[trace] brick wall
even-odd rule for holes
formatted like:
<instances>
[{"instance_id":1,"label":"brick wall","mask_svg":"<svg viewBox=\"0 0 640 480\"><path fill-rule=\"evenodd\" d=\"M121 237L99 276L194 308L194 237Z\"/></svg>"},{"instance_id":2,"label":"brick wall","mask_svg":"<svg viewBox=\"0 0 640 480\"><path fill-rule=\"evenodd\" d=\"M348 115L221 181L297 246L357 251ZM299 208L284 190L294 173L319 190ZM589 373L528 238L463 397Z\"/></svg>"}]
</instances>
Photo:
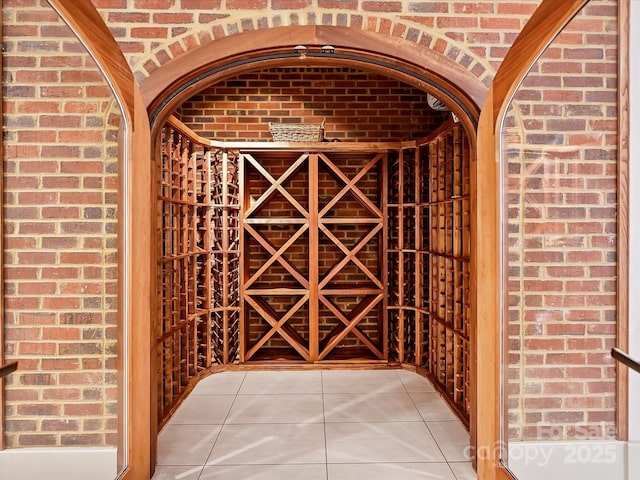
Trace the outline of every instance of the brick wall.
<instances>
[{"instance_id":1,"label":"brick wall","mask_svg":"<svg viewBox=\"0 0 640 480\"><path fill-rule=\"evenodd\" d=\"M370 1L366 0L235 0L223 2L219 0L95 0L94 2L127 56L138 79L143 79L170 60L211 41L247 31L292 25L334 25L399 37L431 49L457 61L485 83L490 84L493 72L504 56L506 51L541 0L510 0L478 3L455 0L428 2L413 0Z\"/></svg>"},{"instance_id":2,"label":"brick wall","mask_svg":"<svg viewBox=\"0 0 640 480\"><path fill-rule=\"evenodd\" d=\"M112 109L111 96L86 55L48 6L38 0L5 0L3 4L5 53L4 106L6 193L7 289L6 324L8 358L19 358L22 372L13 376L7 388L7 439L9 446L113 443L111 369L114 313L115 197L114 128L108 116ZM585 308L542 304L540 311L562 311L562 321L540 324L547 348L574 349L576 357L543 355L550 375L553 367L572 377L598 375L589 388L600 389L600 405L575 407L592 426L602 418L609 426L615 410L611 366L600 353L588 353L592 346L608 347L616 321L611 289L615 282L614 244L615 145L615 0L597 0L580 21L580 30L561 38L571 48L550 51L561 61L548 64L547 76L557 71L560 79L536 84L529 99L520 98L520 122L528 128L533 146L543 139L575 144L601 142L597 148L583 148L581 161L566 160L558 182L583 182L566 193L555 211L547 204L554 189L544 190L543 223L553 225L553 215L573 212L572 228L584 230L580 246L551 247L548 234L538 251L562 252L562 261L578 269L564 270L537 267L530 279L559 281L570 295L565 300L584 302ZM391 0L387 2L306 0L97 0L93 1L118 40L139 81L175 57L220 38L252 30L291 25L338 25L404 39L440 53L464 66L487 86L518 31L541 0L480 2ZM568 411L567 403L541 409L522 397L516 411L534 415ZM577 417L556 415L554 425L573 426ZM568 322L564 312L580 315L581 310L592 316ZM594 137L572 129L583 125L601 135ZM597 82L598 78L607 83L577 86L570 82ZM584 360L576 371L570 358ZM578 395L560 393L562 401ZM594 279L601 291L590 292ZM552 377L548 383L561 384L560 377ZM607 53L599 58L585 58L603 51ZM553 291L541 296L553 301ZM532 286L519 276L520 285ZM595 256L579 260L580 254Z\"/></svg>"},{"instance_id":3,"label":"brick wall","mask_svg":"<svg viewBox=\"0 0 640 480\"><path fill-rule=\"evenodd\" d=\"M615 345L616 325L616 296L617 46L616 2L595 2L568 25L566 31L555 40L534 67L517 93L504 136L508 160L509 274L507 286L509 297L509 402L510 434L512 439L615 438L615 366L608 352Z\"/></svg>"},{"instance_id":4,"label":"brick wall","mask_svg":"<svg viewBox=\"0 0 640 480\"><path fill-rule=\"evenodd\" d=\"M401 82L379 75L348 68L314 69L293 68L269 70L242 75L213 86L189 99L179 111L182 121L203 137L224 140L272 140L268 123L307 123L318 124L326 120L325 138L346 141L400 141L424 137L440 125L449 114L435 111L427 105L426 93Z\"/></svg>"},{"instance_id":5,"label":"brick wall","mask_svg":"<svg viewBox=\"0 0 640 480\"><path fill-rule=\"evenodd\" d=\"M5 342L7 360L19 360L19 370L7 380L5 437L8 447L115 444L117 390L115 368L116 353L117 253L116 218L117 132L120 120L109 90L96 66L69 30L51 9L38 2L10 2L4 2L4 97L5 243Z\"/></svg>"}]
</instances>

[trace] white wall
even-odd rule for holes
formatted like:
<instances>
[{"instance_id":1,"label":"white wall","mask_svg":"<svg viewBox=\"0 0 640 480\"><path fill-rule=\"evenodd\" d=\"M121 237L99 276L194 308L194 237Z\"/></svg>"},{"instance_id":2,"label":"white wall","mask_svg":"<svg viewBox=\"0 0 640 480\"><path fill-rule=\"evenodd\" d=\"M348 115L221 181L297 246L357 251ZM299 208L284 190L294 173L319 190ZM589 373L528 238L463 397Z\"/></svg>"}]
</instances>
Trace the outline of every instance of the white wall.
<instances>
[{"instance_id":1,"label":"white wall","mask_svg":"<svg viewBox=\"0 0 640 480\"><path fill-rule=\"evenodd\" d=\"M117 450L111 447L91 448L57 447L59 448L33 448L11 449L0 451L0 479L5 480L113 480L116 476Z\"/></svg>"}]
</instances>

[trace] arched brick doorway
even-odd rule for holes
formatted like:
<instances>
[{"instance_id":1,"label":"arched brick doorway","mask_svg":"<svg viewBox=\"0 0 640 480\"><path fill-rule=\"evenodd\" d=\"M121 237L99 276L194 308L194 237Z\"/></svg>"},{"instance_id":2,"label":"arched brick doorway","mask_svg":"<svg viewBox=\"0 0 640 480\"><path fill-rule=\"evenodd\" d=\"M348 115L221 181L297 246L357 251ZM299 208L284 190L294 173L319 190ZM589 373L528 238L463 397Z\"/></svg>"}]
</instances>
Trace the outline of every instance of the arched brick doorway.
<instances>
[{"instance_id":1,"label":"arched brick doorway","mask_svg":"<svg viewBox=\"0 0 640 480\"><path fill-rule=\"evenodd\" d=\"M341 27L317 26L296 26L249 32L220 39L195 49L163 65L142 81L141 86L151 121L152 131L152 151L159 152L162 127L173 111L191 96L209 86L244 73L278 67L321 67L333 66L357 68L398 80L442 99L460 121L470 142L471 158L475 158L475 136L480 104L485 100L486 88L478 78L464 67L444 55L399 38ZM475 406L471 411L470 426L473 444L475 433ZM309 47L307 54L302 56L293 49L297 44ZM329 54L321 51L323 45L332 45L335 50ZM471 171L471 192L475 191L473 165ZM474 241L473 224L471 230L471 246ZM246 48L257 44L261 48ZM471 325L475 324L472 312ZM472 365L471 378L475 376Z\"/></svg>"},{"instance_id":2,"label":"arched brick doorway","mask_svg":"<svg viewBox=\"0 0 640 480\"><path fill-rule=\"evenodd\" d=\"M484 101L487 89L477 76L463 65L442 54L403 39L371 32L343 27L323 26L292 26L253 31L222 38L189 51L159 67L140 83L150 116L153 128L157 130L169 114L187 98L207 86L244 72L279 66L315 66L320 67L330 65L358 67L397 79L440 97L449 99L448 106L458 116L468 132L474 132L479 114L479 107ZM331 44L336 51L330 55L311 51L303 58L292 49L297 45L320 47Z\"/></svg>"}]
</instances>

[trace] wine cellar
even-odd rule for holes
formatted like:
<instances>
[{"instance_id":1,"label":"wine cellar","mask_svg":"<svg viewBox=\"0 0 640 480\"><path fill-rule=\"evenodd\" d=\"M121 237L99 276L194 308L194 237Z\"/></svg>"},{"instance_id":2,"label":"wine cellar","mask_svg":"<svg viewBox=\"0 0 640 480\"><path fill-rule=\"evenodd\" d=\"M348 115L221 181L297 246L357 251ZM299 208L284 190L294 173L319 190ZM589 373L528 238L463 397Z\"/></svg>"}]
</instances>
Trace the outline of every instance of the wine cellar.
<instances>
[{"instance_id":1,"label":"wine cellar","mask_svg":"<svg viewBox=\"0 0 640 480\"><path fill-rule=\"evenodd\" d=\"M470 334L470 146L462 126L449 120L424 139L401 143L341 142L336 143L254 142L217 142L200 137L174 117L163 130L162 159L157 165L158 259L158 320L156 327L158 423L164 422L201 375L236 364L245 368L294 367L347 368L367 366L412 368L430 379L468 426L471 409Z\"/></svg>"}]
</instances>

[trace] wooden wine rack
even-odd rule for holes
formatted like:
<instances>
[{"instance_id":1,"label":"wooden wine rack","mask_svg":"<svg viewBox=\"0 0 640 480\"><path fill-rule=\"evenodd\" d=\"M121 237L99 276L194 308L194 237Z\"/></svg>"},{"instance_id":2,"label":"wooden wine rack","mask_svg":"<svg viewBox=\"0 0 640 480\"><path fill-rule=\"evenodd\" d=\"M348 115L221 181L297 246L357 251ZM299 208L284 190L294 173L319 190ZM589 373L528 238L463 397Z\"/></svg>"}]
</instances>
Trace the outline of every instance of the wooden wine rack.
<instances>
[{"instance_id":1,"label":"wooden wine rack","mask_svg":"<svg viewBox=\"0 0 640 480\"><path fill-rule=\"evenodd\" d=\"M450 122L413 147L403 149L390 160L389 195L387 211L389 227L388 254L389 281L388 285L389 351L390 360L415 365L425 370L464 420L468 420L470 412L469 314L470 248L470 149L461 126Z\"/></svg>"},{"instance_id":2,"label":"wooden wine rack","mask_svg":"<svg viewBox=\"0 0 640 480\"><path fill-rule=\"evenodd\" d=\"M167 123L162 139L161 160L157 162L157 287L158 309L156 327L158 421L164 422L200 374L217 365L293 363L411 365L429 377L467 423L471 407L470 365L470 148L462 128L451 121L421 141L402 144L346 143L286 144L219 144L200 138L174 118Z\"/></svg>"},{"instance_id":3,"label":"wooden wine rack","mask_svg":"<svg viewBox=\"0 0 640 480\"><path fill-rule=\"evenodd\" d=\"M156 325L156 346L158 362L158 418L162 421L179 400L197 374L214 364L234 362L239 356L239 224L238 155L224 150L212 150L203 139L200 140L175 121L164 128L162 139L162 161L158 162L157 209L159 246L157 271L158 279L159 319Z\"/></svg>"},{"instance_id":4,"label":"wooden wine rack","mask_svg":"<svg viewBox=\"0 0 640 480\"><path fill-rule=\"evenodd\" d=\"M242 217L242 275L241 288L243 325L241 361L289 361L316 362L340 360L386 362L386 328L384 302L386 287L383 257L386 237L384 215L386 152L342 152L334 145L324 151L295 151L291 152L245 151L241 154L244 196Z\"/></svg>"}]
</instances>

